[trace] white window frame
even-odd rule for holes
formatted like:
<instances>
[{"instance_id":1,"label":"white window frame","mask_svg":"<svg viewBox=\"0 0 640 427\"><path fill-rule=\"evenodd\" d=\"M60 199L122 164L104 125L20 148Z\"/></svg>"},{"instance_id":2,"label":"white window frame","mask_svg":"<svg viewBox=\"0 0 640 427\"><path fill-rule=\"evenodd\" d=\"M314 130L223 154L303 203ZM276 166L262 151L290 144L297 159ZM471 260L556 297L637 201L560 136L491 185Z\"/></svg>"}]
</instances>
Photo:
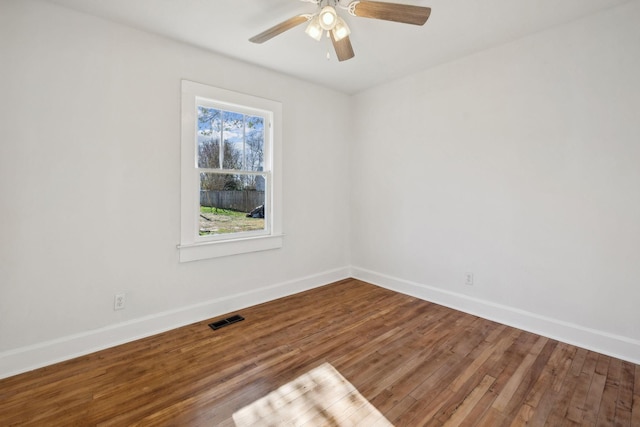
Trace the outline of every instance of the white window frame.
<instances>
[{"instance_id":1,"label":"white window frame","mask_svg":"<svg viewBox=\"0 0 640 427\"><path fill-rule=\"evenodd\" d=\"M185 262L280 248L283 243L281 203L281 103L274 101L186 80L182 80L181 170L181 236L179 246L180 262ZM265 150L263 173L269 176L265 190L266 212L265 219L267 223L264 231L208 236L199 236L200 194L200 171L197 165L197 105L204 104L218 108L222 106L230 111L245 112L254 112L266 118L265 127Z\"/></svg>"}]
</instances>

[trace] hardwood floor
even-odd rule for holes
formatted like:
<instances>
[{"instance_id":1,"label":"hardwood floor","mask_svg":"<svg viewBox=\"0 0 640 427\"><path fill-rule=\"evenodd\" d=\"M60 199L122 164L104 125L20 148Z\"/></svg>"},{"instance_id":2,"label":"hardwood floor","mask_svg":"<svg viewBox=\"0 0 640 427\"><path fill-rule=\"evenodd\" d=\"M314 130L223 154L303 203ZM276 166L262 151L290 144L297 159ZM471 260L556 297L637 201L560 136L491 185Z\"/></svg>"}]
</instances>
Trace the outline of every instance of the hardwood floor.
<instances>
[{"instance_id":1,"label":"hardwood floor","mask_svg":"<svg viewBox=\"0 0 640 427\"><path fill-rule=\"evenodd\" d=\"M595 425L640 426L640 366L523 331L351 279L239 311L246 320L214 331L207 326L215 318L0 381L0 424L49 426L88 425L120 426L124 425L233 426L232 414L327 361L395 426L422 426Z\"/></svg>"}]
</instances>

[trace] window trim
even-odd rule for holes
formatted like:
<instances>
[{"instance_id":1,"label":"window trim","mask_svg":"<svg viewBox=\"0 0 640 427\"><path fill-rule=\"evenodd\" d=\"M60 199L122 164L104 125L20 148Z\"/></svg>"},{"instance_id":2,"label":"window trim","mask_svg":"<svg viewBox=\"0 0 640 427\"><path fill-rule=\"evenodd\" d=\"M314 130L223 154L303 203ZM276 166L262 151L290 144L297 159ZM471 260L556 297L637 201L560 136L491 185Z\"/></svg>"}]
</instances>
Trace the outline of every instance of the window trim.
<instances>
[{"instance_id":1,"label":"window trim","mask_svg":"<svg viewBox=\"0 0 640 427\"><path fill-rule=\"evenodd\" d=\"M283 244L281 198L281 117L282 105L278 102L182 79L181 167L181 226L179 250L180 262L185 262L280 248ZM219 105L224 105L232 109L236 107L246 110L260 110L269 112L271 116L270 126L265 126L265 132L270 132L269 147L265 147L265 167L270 160L270 167L268 172L271 176L270 185L266 189L265 199L271 202L267 204L269 225L264 233L251 235L246 233L229 234L227 238L202 239L198 234L198 217L200 205L200 186L196 155L196 131L197 125L196 108L197 98L205 98Z\"/></svg>"}]
</instances>

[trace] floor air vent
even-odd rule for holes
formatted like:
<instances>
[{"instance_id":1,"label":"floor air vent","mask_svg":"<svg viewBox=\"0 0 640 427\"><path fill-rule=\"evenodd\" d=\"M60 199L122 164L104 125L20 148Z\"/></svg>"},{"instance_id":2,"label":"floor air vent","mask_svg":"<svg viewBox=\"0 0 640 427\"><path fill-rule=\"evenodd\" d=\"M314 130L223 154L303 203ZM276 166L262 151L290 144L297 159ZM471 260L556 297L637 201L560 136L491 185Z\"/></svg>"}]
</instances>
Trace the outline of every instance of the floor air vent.
<instances>
[{"instance_id":1,"label":"floor air vent","mask_svg":"<svg viewBox=\"0 0 640 427\"><path fill-rule=\"evenodd\" d=\"M208 325L214 330L216 330L228 325L239 322L245 319L243 317L239 315L234 315L234 316L211 323Z\"/></svg>"}]
</instances>

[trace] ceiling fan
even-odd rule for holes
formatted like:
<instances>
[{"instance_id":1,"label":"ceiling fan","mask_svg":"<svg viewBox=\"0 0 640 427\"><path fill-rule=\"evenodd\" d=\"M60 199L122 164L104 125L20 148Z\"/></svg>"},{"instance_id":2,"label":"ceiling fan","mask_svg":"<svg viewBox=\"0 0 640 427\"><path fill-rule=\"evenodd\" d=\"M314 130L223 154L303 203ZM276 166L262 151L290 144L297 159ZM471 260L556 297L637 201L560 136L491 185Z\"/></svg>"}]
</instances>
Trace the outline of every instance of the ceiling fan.
<instances>
[{"instance_id":1,"label":"ceiling fan","mask_svg":"<svg viewBox=\"0 0 640 427\"><path fill-rule=\"evenodd\" d=\"M363 17L417 25L423 25L430 16L431 8L419 6L366 0L300 0L316 4L317 8L315 13L297 15L278 24L249 39L252 43L262 43L305 22L309 22L305 32L314 39L319 41L325 32L330 37L339 61L349 60L355 56L349 37L350 30L346 23L337 13L336 8L347 10L350 15L357 17Z\"/></svg>"}]
</instances>

